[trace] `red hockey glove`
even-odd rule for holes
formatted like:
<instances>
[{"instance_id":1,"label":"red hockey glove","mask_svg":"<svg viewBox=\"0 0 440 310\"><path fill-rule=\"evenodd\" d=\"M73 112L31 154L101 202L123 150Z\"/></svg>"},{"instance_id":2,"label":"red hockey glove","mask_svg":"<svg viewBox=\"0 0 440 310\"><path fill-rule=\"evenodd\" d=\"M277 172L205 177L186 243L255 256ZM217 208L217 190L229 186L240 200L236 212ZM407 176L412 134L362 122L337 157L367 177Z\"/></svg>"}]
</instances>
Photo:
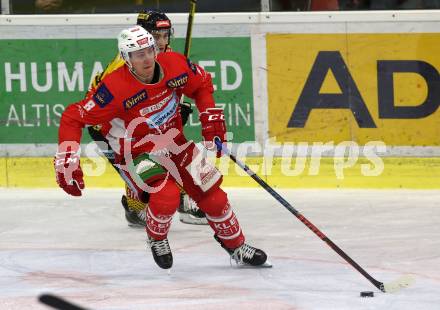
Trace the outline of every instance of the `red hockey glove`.
<instances>
[{"instance_id":1,"label":"red hockey glove","mask_svg":"<svg viewBox=\"0 0 440 310\"><path fill-rule=\"evenodd\" d=\"M211 150L215 150L216 146L214 140L215 138L219 138L223 144L226 140L226 125L224 116L222 108L210 108L200 114L200 120L202 128L202 134L204 141L203 143L206 148ZM221 151L217 150L217 157L221 157Z\"/></svg>"},{"instance_id":2,"label":"red hockey glove","mask_svg":"<svg viewBox=\"0 0 440 310\"><path fill-rule=\"evenodd\" d=\"M60 152L55 154L54 161L54 165L56 176L56 180L59 186L67 193L73 196L81 196L82 194L81 190L84 189L83 173L80 166L80 162L79 155L74 152Z\"/></svg>"}]
</instances>

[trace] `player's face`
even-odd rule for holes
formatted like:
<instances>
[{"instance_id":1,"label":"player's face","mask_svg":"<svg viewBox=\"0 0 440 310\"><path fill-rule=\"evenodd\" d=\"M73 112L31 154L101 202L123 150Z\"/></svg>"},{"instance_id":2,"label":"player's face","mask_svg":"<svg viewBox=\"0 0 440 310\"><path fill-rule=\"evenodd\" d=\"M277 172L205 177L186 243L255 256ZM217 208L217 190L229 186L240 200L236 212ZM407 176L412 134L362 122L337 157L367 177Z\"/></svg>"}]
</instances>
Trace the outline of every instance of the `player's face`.
<instances>
[{"instance_id":1,"label":"player's face","mask_svg":"<svg viewBox=\"0 0 440 310\"><path fill-rule=\"evenodd\" d=\"M142 79L143 82L149 83L152 79L154 74L155 60L156 53L154 47L150 47L135 51L130 53L130 61L132 65L134 71L138 77Z\"/></svg>"},{"instance_id":2,"label":"player's face","mask_svg":"<svg viewBox=\"0 0 440 310\"><path fill-rule=\"evenodd\" d=\"M162 30L152 31L152 34L154 38L160 52L165 52L169 39L169 30L167 29Z\"/></svg>"}]
</instances>

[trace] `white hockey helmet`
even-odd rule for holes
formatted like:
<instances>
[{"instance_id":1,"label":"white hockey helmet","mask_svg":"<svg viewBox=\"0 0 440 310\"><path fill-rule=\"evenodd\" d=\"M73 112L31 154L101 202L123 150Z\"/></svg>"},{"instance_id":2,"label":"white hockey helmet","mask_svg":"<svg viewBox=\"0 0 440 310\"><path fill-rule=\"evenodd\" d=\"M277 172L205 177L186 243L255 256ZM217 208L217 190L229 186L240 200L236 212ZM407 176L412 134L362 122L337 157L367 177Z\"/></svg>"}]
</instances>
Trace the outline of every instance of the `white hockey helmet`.
<instances>
[{"instance_id":1,"label":"white hockey helmet","mask_svg":"<svg viewBox=\"0 0 440 310\"><path fill-rule=\"evenodd\" d=\"M123 59L127 63L129 67L132 67L129 56L129 53L146 48L153 47L157 54L157 49L154 38L149 32L140 26L134 26L127 29L122 30L118 36L118 48Z\"/></svg>"}]
</instances>

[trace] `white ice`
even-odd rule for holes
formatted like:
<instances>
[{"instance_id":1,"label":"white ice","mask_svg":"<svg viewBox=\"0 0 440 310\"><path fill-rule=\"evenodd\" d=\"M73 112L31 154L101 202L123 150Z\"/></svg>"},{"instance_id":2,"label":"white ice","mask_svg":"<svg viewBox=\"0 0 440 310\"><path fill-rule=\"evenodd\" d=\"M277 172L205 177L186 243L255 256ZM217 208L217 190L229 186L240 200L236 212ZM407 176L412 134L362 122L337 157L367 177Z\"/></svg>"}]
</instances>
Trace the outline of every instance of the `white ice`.
<instances>
[{"instance_id":1,"label":"white ice","mask_svg":"<svg viewBox=\"0 0 440 310\"><path fill-rule=\"evenodd\" d=\"M60 190L22 190L0 189L0 309L49 309L36 300L41 293L51 293L90 309L357 309L393 309L397 310L440 309L440 191L378 190L279 190L285 198L352 258L377 280L387 283L409 273L416 279L413 285L394 294L382 293L346 262L267 193L259 189L226 189L235 209L249 243L265 250L274 266L270 269L238 269L230 264L228 254L214 241L210 227L186 225L174 219L169 238L174 257L174 265L170 274L155 265L150 250L146 250L144 230L127 227L120 202L122 190L86 190L81 198L70 197ZM375 294L375 298L359 298L359 292L372 290Z\"/></svg>"}]
</instances>

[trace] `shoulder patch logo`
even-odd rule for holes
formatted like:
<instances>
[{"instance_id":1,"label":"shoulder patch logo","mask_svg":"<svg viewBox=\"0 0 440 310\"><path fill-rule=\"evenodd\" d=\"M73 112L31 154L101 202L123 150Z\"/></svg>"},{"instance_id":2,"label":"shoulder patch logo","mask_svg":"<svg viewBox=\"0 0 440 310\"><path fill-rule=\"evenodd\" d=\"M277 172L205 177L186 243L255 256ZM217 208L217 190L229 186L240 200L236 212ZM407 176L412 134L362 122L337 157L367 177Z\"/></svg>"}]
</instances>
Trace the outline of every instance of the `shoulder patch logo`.
<instances>
[{"instance_id":1,"label":"shoulder patch logo","mask_svg":"<svg viewBox=\"0 0 440 310\"><path fill-rule=\"evenodd\" d=\"M195 74L197 74L197 68L194 63L193 64L189 58L188 57L187 62L188 66L192 71Z\"/></svg>"},{"instance_id":2,"label":"shoulder patch logo","mask_svg":"<svg viewBox=\"0 0 440 310\"><path fill-rule=\"evenodd\" d=\"M106 86L105 84L101 84L98 88L93 96L93 100L102 108L103 108L108 104L114 99L114 97Z\"/></svg>"},{"instance_id":3,"label":"shoulder patch logo","mask_svg":"<svg viewBox=\"0 0 440 310\"><path fill-rule=\"evenodd\" d=\"M145 101L148 97L146 90L145 89L137 93L133 96L123 101L123 103L125 110L131 109L132 108L141 102Z\"/></svg>"},{"instance_id":4,"label":"shoulder patch logo","mask_svg":"<svg viewBox=\"0 0 440 310\"><path fill-rule=\"evenodd\" d=\"M167 86L170 88L176 88L184 86L187 83L188 79L188 74L186 73L184 73L174 78L167 81Z\"/></svg>"}]
</instances>

